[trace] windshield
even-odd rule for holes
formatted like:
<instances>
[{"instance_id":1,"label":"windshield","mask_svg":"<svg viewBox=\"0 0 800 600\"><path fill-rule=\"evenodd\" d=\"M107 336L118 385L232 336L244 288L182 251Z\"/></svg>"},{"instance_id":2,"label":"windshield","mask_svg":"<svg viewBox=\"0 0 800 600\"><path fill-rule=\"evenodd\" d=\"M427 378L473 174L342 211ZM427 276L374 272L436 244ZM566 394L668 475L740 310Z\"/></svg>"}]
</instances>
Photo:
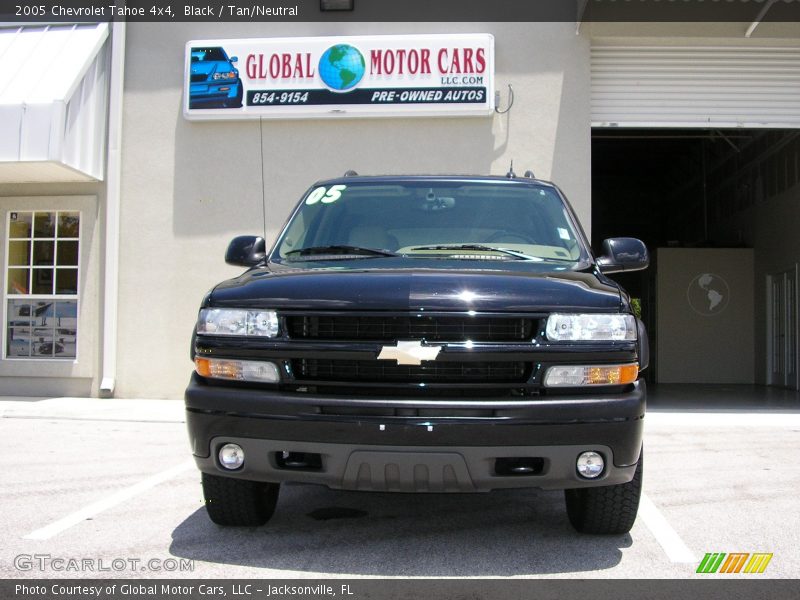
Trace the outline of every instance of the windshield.
<instances>
[{"instance_id":1,"label":"windshield","mask_svg":"<svg viewBox=\"0 0 800 600\"><path fill-rule=\"evenodd\" d=\"M192 48L192 62L213 61L227 61L228 59L221 47L212 47L208 48Z\"/></svg>"},{"instance_id":2,"label":"windshield","mask_svg":"<svg viewBox=\"0 0 800 600\"><path fill-rule=\"evenodd\" d=\"M514 185L490 182L410 181L395 183L357 182L316 187L309 192L279 239L273 258L293 260L322 257L340 252L358 254L358 249L383 251L411 258L428 257L491 260L577 261L581 256L581 244L563 202L554 188L544 185ZM374 257L386 254L363 252L361 256Z\"/></svg>"}]
</instances>

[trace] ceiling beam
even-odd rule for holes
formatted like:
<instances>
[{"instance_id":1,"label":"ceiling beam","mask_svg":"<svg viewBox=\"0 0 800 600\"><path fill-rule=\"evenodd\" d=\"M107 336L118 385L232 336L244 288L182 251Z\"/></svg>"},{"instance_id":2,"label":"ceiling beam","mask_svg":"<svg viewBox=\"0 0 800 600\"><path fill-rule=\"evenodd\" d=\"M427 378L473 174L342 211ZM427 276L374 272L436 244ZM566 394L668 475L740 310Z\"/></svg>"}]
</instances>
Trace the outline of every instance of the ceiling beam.
<instances>
[{"instance_id":1,"label":"ceiling beam","mask_svg":"<svg viewBox=\"0 0 800 600\"><path fill-rule=\"evenodd\" d=\"M581 27L583 20L583 16L585 12L588 0L577 0L577 10L576 31L574 32L579 36Z\"/></svg>"},{"instance_id":2,"label":"ceiling beam","mask_svg":"<svg viewBox=\"0 0 800 600\"><path fill-rule=\"evenodd\" d=\"M768 11L777 0L766 0L766 1L760 12L758 14L755 19L748 28L745 34L745 38L750 38L753 32L763 19Z\"/></svg>"}]
</instances>

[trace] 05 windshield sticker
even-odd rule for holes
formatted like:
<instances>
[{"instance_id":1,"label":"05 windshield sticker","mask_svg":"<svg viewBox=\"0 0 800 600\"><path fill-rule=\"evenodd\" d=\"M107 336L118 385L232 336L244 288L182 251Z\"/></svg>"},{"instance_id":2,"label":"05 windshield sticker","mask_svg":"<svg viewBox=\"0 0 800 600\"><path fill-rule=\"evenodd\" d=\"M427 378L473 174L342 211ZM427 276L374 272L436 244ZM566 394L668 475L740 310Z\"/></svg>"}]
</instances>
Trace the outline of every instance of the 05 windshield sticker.
<instances>
[{"instance_id":1,"label":"05 windshield sticker","mask_svg":"<svg viewBox=\"0 0 800 600\"><path fill-rule=\"evenodd\" d=\"M339 185L334 185L329 188L322 186L315 189L307 196L305 203L307 205L313 205L318 203L329 204L334 202L341 198L342 192L348 187L344 185Z\"/></svg>"}]
</instances>

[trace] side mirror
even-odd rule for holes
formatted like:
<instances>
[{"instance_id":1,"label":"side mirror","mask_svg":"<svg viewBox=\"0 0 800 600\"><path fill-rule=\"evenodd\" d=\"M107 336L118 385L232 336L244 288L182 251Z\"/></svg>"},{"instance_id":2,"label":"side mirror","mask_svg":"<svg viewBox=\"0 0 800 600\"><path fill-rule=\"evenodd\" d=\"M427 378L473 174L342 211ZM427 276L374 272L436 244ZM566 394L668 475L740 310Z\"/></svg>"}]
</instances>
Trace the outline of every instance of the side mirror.
<instances>
[{"instance_id":1,"label":"side mirror","mask_svg":"<svg viewBox=\"0 0 800 600\"><path fill-rule=\"evenodd\" d=\"M266 257L266 247L264 238L257 236L246 235L236 237L230 242L226 251L225 258L226 263L234 266L251 267L261 263Z\"/></svg>"},{"instance_id":2,"label":"side mirror","mask_svg":"<svg viewBox=\"0 0 800 600\"><path fill-rule=\"evenodd\" d=\"M231 63L233 63L238 62L238 58L237 56L233 56L229 59Z\"/></svg>"},{"instance_id":3,"label":"side mirror","mask_svg":"<svg viewBox=\"0 0 800 600\"><path fill-rule=\"evenodd\" d=\"M603 255L597 258L596 262L601 272L608 274L612 273L634 271L646 269L649 265L649 253L643 242L634 238L610 238L603 241Z\"/></svg>"}]
</instances>

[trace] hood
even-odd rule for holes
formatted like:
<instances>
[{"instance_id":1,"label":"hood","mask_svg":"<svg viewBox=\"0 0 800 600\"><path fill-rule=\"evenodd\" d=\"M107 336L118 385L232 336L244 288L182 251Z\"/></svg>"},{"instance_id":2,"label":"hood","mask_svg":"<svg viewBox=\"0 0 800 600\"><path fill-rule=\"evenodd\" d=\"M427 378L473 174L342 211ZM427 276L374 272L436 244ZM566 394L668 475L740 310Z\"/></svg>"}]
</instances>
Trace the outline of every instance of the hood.
<instances>
[{"instance_id":1,"label":"hood","mask_svg":"<svg viewBox=\"0 0 800 600\"><path fill-rule=\"evenodd\" d=\"M609 282L605 283L591 272L562 271L512 271L420 269L372 269L348 270L321 269L271 270L259 267L218 285L207 299L207 303L217 307L266 308L302 310L467 311L494 312L619 311L621 306L620 290Z\"/></svg>"},{"instance_id":2,"label":"hood","mask_svg":"<svg viewBox=\"0 0 800 600\"><path fill-rule=\"evenodd\" d=\"M232 70L230 63L225 61L200 61L191 64L191 74L195 75L198 74L209 75L219 71L225 72Z\"/></svg>"}]
</instances>

